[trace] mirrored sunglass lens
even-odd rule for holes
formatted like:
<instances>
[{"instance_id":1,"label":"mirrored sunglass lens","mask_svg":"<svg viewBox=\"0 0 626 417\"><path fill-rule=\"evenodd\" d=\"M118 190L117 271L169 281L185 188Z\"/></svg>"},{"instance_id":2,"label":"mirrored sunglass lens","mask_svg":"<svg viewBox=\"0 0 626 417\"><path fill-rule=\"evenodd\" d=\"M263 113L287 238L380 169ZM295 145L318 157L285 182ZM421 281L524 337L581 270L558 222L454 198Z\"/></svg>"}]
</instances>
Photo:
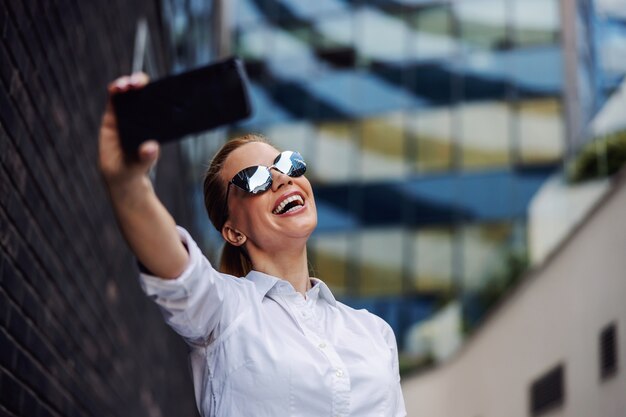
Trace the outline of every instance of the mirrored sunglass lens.
<instances>
[{"instance_id":1,"label":"mirrored sunglass lens","mask_svg":"<svg viewBox=\"0 0 626 417\"><path fill-rule=\"evenodd\" d=\"M274 162L274 166L280 171L292 177L302 176L306 170L306 165L301 155L297 152L285 151L278 156Z\"/></svg>"},{"instance_id":2,"label":"mirrored sunglass lens","mask_svg":"<svg viewBox=\"0 0 626 417\"><path fill-rule=\"evenodd\" d=\"M233 183L240 188L250 193L256 194L266 190L271 186L272 181L270 173L266 167L260 166L250 167L243 170L238 173L233 180Z\"/></svg>"}]
</instances>

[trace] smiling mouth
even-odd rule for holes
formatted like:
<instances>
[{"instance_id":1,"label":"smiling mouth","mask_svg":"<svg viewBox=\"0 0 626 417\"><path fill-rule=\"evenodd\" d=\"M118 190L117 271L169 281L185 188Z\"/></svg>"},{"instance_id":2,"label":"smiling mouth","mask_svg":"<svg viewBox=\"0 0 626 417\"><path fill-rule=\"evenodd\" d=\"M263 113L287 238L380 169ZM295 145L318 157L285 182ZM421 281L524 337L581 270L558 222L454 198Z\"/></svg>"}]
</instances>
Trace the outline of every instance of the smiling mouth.
<instances>
[{"instance_id":1,"label":"smiling mouth","mask_svg":"<svg viewBox=\"0 0 626 417\"><path fill-rule=\"evenodd\" d=\"M289 196L279 203L276 208L271 212L276 215L280 215L288 213L296 210L300 207L304 205L304 201L303 197L298 194L293 195Z\"/></svg>"}]
</instances>

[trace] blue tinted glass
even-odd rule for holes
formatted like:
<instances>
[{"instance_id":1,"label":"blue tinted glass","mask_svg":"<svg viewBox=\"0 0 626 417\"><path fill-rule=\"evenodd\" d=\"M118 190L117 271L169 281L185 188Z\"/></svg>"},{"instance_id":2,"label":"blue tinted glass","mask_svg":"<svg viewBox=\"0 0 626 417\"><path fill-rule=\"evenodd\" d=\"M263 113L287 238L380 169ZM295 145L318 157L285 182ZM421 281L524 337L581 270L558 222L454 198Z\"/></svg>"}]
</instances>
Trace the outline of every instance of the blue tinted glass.
<instances>
[{"instance_id":1,"label":"blue tinted glass","mask_svg":"<svg viewBox=\"0 0 626 417\"><path fill-rule=\"evenodd\" d=\"M267 123L275 123L292 119L288 112L286 112L284 108L276 104L268 94L266 89L256 83L252 82L250 84L250 96L252 103L253 112L252 117L239 124L238 127L242 129Z\"/></svg>"},{"instance_id":2,"label":"blue tinted glass","mask_svg":"<svg viewBox=\"0 0 626 417\"><path fill-rule=\"evenodd\" d=\"M328 101L348 114L356 116L363 116L378 112L394 110L408 106L416 107L425 104L425 101L411 94L405 89L397 87L380 79L380 78L364 72L344 71L335 71L322 78L310 80L307 87L312 93Z\"/></svg>"}]
</instances>

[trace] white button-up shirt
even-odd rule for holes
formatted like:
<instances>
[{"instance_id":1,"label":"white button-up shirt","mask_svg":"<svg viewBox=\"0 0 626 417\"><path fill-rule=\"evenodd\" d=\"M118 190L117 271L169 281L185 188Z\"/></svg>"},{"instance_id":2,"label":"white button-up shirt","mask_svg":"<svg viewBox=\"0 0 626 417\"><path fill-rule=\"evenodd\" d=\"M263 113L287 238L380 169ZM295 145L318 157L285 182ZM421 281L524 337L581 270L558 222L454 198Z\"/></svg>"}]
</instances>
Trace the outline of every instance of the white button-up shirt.
<instances>
[{"instance_id":1,"label":"white button-up shirt","mask_svg":"<svg viewBox=\"0 0 626 417\"><path fill-rule=\"evenodd\" d=\"M184 229L179 228L180 234L189 251L189 263L181 276L173 280L165 280L145 274L140 277L143 289L163 310L167 323L191 345L190 357L197 404L202 416L236 417L327 416L406 416L400 384L396 341L390 326L378 317L364 310L356 310L336 301L328 287L320 280L312 279L313 286L304 297L287 281L255 271L242 278L236 278L216 271Z\"/></svg>"}]
</instances>

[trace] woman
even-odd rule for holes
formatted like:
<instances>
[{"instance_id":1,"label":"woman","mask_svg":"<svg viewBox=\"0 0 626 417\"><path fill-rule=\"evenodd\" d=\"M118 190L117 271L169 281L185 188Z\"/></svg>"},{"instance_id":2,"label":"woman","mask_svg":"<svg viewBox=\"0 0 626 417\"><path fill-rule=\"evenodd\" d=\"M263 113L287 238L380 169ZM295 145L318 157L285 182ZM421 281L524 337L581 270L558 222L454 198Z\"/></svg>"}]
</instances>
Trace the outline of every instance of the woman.
<instances>
[{"instance_id":1,"label":"woman","mask_svg":"<svg viewBox=\"0 0 626 417\"><path fill-rule=\"evenodd\" d=\"M335 300L330 290L321 280L309 277L305 245L317 222L315 203L311 185L304 175L306 164L297 152L280 152L258 136L250 135L228 142L214 157L204 181L205 202L210 219L226 241L219 272L211 265L185 230L176 227L174 220L156 197L147 174L159 153L158 144L152 140L141 145L136 161L126 160L120 148L115 118L109 102L100 131L100 166L121 229L142 266L141 282L145 292L160 305L167 321L189 344L197 405L202 416L402 416L406 414L400 388L396 342L391 328L382 320L364 310L355 310ZM120 78L109 86L109 95L144 86L148 81L144 74Z\"/></svg>"}]
</instances>

